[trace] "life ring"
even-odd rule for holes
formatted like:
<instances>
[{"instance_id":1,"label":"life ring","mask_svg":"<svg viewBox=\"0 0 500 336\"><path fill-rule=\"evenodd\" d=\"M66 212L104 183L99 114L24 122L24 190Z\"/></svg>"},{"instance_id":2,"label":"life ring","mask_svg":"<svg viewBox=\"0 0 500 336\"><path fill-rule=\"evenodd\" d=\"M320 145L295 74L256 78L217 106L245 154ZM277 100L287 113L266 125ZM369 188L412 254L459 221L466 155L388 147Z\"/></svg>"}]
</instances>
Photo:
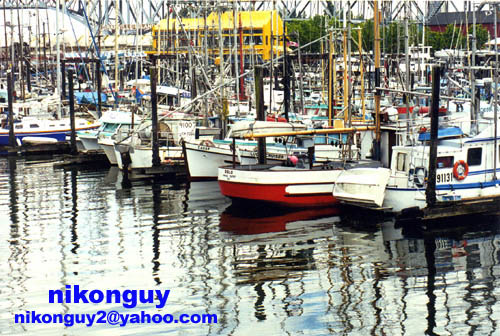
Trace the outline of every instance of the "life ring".
<instances>
[{"instance_id":1,"label":"life ring","mask_svg":"<svg viewBox=\"0 0 500 336\"><path fill-rule=\"evenodd\" d=\"M427 171L425 167L416 167L414 171L414 182L417 187L420 188L424 187L425 183L427 179Z\"/></svg>"},{"instance_id":2,"label":"life ring","mask_svg":"<svg viewBox=\"0 0 500 336\"><path fill-rule=\"evenodd\" d=\"M208 140L203 140L200 144L200 145L208 147L215 147L214 143L212 141Z\"/></svg>"},{"instance_id":3,"label":"life ring","mask_svg":"<svg viewBox=\"0 0 500 336\"><path fill-rule=\"evenodd\" d=\"M458 180L463 180L467 177L469 170L468 164L464 161L462 160L458 160L460 161L455 162L453 169L453 173L454 177Z\"/></svg>"}]
</instances>

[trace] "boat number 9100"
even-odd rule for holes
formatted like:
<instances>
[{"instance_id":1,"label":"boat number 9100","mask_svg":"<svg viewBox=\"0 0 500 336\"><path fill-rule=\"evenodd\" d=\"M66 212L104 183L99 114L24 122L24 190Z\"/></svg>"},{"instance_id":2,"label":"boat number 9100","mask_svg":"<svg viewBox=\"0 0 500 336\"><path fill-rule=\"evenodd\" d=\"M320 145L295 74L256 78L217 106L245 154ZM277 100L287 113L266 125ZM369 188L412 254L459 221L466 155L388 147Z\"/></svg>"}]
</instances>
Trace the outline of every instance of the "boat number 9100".
<instances>
[{"instance_id":1,"label":"boat number 9100","mask_svg":"<svg viewBox=\"0 0 500 336\"><path fill-rule=\"evenodd\" d=\"M442 183L451 182L452 180L452 176L453 176L451 172L447 173L441 173L437 174L436 179L437 183Z\"/></svg>"}]
</instances>

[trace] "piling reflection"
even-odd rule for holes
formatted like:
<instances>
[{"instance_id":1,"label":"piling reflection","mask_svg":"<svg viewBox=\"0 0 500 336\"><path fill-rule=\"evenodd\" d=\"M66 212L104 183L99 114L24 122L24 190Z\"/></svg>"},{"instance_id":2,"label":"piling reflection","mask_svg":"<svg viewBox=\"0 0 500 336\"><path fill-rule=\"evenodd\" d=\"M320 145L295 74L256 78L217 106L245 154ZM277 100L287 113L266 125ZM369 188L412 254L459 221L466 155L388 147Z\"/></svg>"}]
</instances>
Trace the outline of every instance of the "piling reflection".
<instances>
[{"instance_id":1,"label":"piling reflection","mask_svg":"<svg viewBox=\"0 0 500 336\"><path fill-rule=\"evenodd\" d=\"M426 314L425 333L431 335L447 333L452 334L495 334L497 330L497 322L491 317L498 300L494 293L494 288L499 282L498 274L493 271L499 262L500 220L498 215L467 217L449 222L435 223L423 230L414 226L394 227L394 223L383 223L382 230L384 245L389 256L388 265L398 267L398 276L415 281L425 280ZM405 306L407 316L411 316L412 307ZM410 301L406 292L403 298L406 302Z\"/></svg>"}]
</instances>

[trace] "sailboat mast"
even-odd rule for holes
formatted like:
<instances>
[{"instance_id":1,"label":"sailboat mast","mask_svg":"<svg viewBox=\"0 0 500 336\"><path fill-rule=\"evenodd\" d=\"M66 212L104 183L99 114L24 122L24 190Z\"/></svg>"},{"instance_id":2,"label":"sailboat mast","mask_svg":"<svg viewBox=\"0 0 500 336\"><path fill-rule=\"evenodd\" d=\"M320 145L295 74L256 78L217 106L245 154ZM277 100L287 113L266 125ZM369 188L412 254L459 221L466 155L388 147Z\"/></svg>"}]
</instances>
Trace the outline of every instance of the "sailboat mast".
<instances>
[{"instance_id":1,"label":"sailboat mast","mask_svg":"<svg viewBox=\"0 0 500 336\"><path fill-rule=\"evenodd\" d=\"M380 160L381 157L380 152L380 142L381 138L380 125L380 84L380 37L379 26L380 20L378 8L378 1L374 0L373 6L374 8L374 53L375 61L374 59L375 67L375 86L376 88L374 96L375 119L376 129L375 131L376 135L374 145L374 153L373 158L376 160Z\"/></svg>"},{"instance_id":2,"label":"sailboat mast","mask_svg":"<svg viewBox=\"0 0 500 336\"><path fill-rule=\"evenodd\" d=\"M494 136L493 134L494 140L494 159L493 180L497 180L496 172L497 168L498 147L497 143L498 127L498 84L498 46L497 35L498 35L497 31L498 27L497 18L498 11L497 4L494 4L494 24L495 30L494 34L495 42L495 57L494 80L495 85L494 96Z\"/></svg>"},{"instance_id":3,"label":"sailboat mast","mask_svg":"<svg viewBox=\"0 0 500 336\"><path fill-rule=\"evenodd\" d=\"M115 26L114 43L115 63L114 68L115 75L114 77L115 81L114 88L115 86L115 91L117 91L119 79L119 73L118 75L119 67L118 47L119 25L119 1L115 0L114 4L115 10ZM157 32L159 35L159 30Z\"/></svg>"},{"instance_id":4,"label":"sailboat mast","mask_svg":"<svg viewBox=\"0 0 500 336\"><path fill-rule=\"evenodd\" d=\"M60 65L61 61L60 56L60 33L59 20L60 4L60 0L57 0L56 3L56 91L58 99L57 102L57 118L61 120L61 69Z\"/></svg>"},{"instance_id":5,"label":"sailboat mast","mask_svg":"<svg viewBox=\"0 0 500 336\"><path fill-rule=\"evenodd\" d=\"M409 12L408 0L405 0L404 4L405 8L405 63L406 71L405 86L405 90L409 92L410 90L410 71L409 48L409 30L408 26L409 26L408 20ZM410 130L410 121L412 118L410 111L409 104L409 95L404 93L404 99L406 106L406 110L407 120L406 124L407 128L407 137L409 136Z\"/></svg>"}]
</instances>

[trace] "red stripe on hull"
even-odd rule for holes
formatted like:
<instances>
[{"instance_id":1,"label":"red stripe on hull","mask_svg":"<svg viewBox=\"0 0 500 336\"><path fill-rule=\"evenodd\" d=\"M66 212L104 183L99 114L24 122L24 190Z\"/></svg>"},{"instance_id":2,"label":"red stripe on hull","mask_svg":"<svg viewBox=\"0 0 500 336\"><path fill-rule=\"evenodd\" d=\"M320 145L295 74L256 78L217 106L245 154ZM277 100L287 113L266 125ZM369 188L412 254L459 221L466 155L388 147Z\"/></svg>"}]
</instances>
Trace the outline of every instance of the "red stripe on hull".
<instances>
[{"instance_id":1,"label":"red stripe on hull","mask_svg":"<svg viewBox=\"0 0 500 336\"><path fill-rule=\"evenodd\" d=\"M219 180L219 186L222 194L233 199L238 199L271 203L278 204L282 206L293 207L320 207L333 205L339 203L337 199L334 198L332 193L318 193L287 195L285 190L288 185L286 184L273 185L247 184L229 182Z\"/></svg>"}]
</instances>

